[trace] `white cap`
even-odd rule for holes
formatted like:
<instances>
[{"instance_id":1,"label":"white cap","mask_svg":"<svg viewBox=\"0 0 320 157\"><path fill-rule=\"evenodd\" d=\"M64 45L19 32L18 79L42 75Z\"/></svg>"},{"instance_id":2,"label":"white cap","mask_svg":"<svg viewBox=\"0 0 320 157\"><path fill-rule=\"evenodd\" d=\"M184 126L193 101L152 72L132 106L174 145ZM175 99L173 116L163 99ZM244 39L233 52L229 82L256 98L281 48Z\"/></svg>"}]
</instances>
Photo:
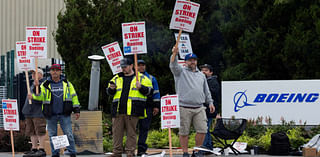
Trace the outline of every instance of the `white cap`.
<instances>
[{"instance_id":1,"label":"white cap","mask_svg":"<svg viewBox=\"0 0 320 157\"><path fill-rule=\"evenodd\" d=\"M43 70L42 70L39 68L37 70L39 74L40 72L43 76ZM36 70L33 69L29 71L33 72Z\"/></svg>"}]
</instances>

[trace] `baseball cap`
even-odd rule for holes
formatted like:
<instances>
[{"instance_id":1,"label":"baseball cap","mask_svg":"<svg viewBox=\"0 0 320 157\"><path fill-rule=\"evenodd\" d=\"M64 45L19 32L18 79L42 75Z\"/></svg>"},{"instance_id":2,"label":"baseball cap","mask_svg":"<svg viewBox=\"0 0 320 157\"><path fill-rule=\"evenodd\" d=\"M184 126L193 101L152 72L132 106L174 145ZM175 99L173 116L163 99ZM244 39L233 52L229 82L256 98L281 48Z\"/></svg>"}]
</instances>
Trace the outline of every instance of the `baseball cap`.
<instances>
[{"instance_id":1,"label":"baseball cap","mask_svg":"<svg viewBox=\"0 0 320 157\"><path fill-rule=\"evenodd\" d=\"M37 72L42 74L43 76L43 70L39 68L38 67ZM33 69L29 71L32 72L32 73L36 71Z\"/></svg>"},{"instance_id":2,"label":"baseball cap","mask_svg":"<svg viewBox=\"0 0 320 157\"><path fill-rule=\"evenodd\" d=\"M145 64L145 61L141 59L136 62L139 64Z\"/></svg>"},{"instance_id":3,"label":"baseball cap","mask_svg":"<svg viewBox=\"0 0 320 157\"><path fill-rule=\"evenodd\" d=\"M50 68L50 70L55 69L61 70L61 65L59 64L53 64Z\"/></svg>"},{"instance_id":4,"label":"baseball cap","mask_svg":"<svg viewBox=\"0 0 320 157\"><path fill-rule=\"evenodd\" d=\"M208 64L203 64L205 65L201 65L200 68L200 69L204 68L208 68L212 73L213 71L213 67L212 66Z\"/></svg>"},{"instance_id":5,"label":"baseball cap","mask_svg":"<svg viewBox=\"0 0 320 157\"><path fill-rule=\"evenodd\" d=\"M185 56L185 61L186 61L193 58L193 59L197 59L198 58L194 53L190 53Z\"/></svg>"},{"instance_id":6,"label":"baseball cap","mask_svg":"<svg viewBox=\"0 0 320 157\"><path fill-rule=\"evenodd\" d=\"M132 60L128 58L123 58L120 62L120 66L123 67L129 66L129 65L133 64Z\"/></svg>"}]
</instances>

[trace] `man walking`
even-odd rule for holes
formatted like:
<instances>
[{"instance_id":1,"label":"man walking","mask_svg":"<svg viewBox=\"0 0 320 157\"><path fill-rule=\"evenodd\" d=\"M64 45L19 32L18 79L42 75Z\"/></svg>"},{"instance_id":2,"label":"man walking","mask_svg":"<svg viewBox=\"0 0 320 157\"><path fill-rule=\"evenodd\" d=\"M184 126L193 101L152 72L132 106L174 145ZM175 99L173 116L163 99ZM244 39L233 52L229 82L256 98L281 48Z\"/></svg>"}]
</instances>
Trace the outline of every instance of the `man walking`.
<instances>
[{"instance_id":1,"label":"man walking","mask_svg":"<svg viewBox=\"0 0 320 157\"><path fill-rule=\"evenodd\" d=\"M32 147L31 151L23 155L23 157L27 157L36 156L41 157L46 156L46 153L44 149L45 136L46 132L46 120L43 115L42 112L42 102L40 101L34 100L33 99L31 104L29 104L29 99L32 99L32 93L28 94L28 95L23 108L22 112L26 118L25 123L26 121L26 135L30 136ZM38 68L38 73L37 73L40 84L44 81L43 76L43 72L42 70ZM36 74L34 70L32 70L32 79L35 80ZM32 90L34 89L34 85L33 85L29 88ZM39 150L38 147L38 142L39 144Z\"/></svg>"},{"instance_id":2,"label":"man walking","mask_svg":"<svg viewBox=\"0 0 320 157\"><path fill-rule=\"evenodd\" d=\"M218 105L220 101L220 86L216 75L213 75L213 68L212 66L208 64L205 64L200 66L201 72L205 74L210 91L212 99L214 100L213 103L214 103L215 111L214 113L210 113L209 105L207 104L204 105L208 108L206 108L207 120L208 118L207 125L208 128L203 145L206 148L210 150L213 150L213 144L211 135L210 130L212 123L213 118L216 118L218 111Z\"/></svg>"},{"instance_id":3,"label":"man walking","mask_svg":"<svg viewBox=\"0 0 320 157\"><path fill-rule=\"evenodd\" d=\"M127 136L125 151L128 157L132 157L135 155L136 141L136 127L140 116L141 117L145 117L145 112L147 96L153 93L152 84L151 80L144 75L138 72L138 80L136 80L135 73L133 69L133 64L132 60L128 58L125 58L120 61L120 65L122 69L122 72L114 76L109 82L107 90L107 94L113 96L112 107L112 123L113 145L113 152L112 157L121 157L123 150L123 140L124 132L126 132Z\"/></svg>"},{"instance_id":4,"label":"man walking","mask_svg":"<svg viewBox=\"0 0 320 157\"><path fill-rule=\"evenodd\" d=\"M146 65L144 60L138 60L138 71L148 77L152 82L153 90L153 94L147 97L147 107L146 109L147 117L143 119L139 119L138 125L139 127L139 132L138 147L138 151L137 155L141 157L144 153L145 155L148 148L146 141L148 135L148 131L150 128L151 123L152 119L152 116L154 116L158 114L160 106L160 94L158 85L157 81L155 77L146 72Z\"/></svg>"},{"instance_id":5,"label":"man walking","mask_svg":"<svg viewBox=\"0 0 320 157\"><path fill-rule=\"evenodd\" d=\"M179 65L177 61L178 59L177 53L179 48L175 47L172 50L173 54L172 54L169 67L174 76L176 93L178 94L179 98L180 119L180 123L179 134L180 142L183 152L183 157L189 157L188 150L188 136L190 131L190 127L191 123L192 123L196 131L195 142L197 147L200 147L203 143L205 135L207 132L207 119L205 111L206 108L202 105L205 103L209 103L210 112L214 112L215 109L213 105L213 102L206 79L203 73L201 73L197 67L197 55L190 53L185 56L186 66L184 68ZM195 156L202 156L202 154L196 151Z\"/></svg>"},{"instance_id":6,"label":"man walking","mask_svg":"<svg viewBox=\"0 0 320 157\"><path fill-rule=\"evenodd\" d=\"M59 149L54 149L52 141L52 137L57 135L57 123L59 122L60 126L62 129L64 134L67 135L69 143L70 145L66 147L70 154L71 157L76 157L76 151L74 137L72 131L71 113L74 112L77 120L80 116L80 104L78 100L78 97L74 88L72 84L61 75L62 71L61 70L61 64L53 64L50 68L51 77L40 85L41 93L38 95L33 94L33 99L38 100L43 102L43 113L47 120L47 127L49 134L51 149L52 153L52 157L59 157ZM39 82L35 81L35 85L39 85Z\"/></svg>"}]
</instances>

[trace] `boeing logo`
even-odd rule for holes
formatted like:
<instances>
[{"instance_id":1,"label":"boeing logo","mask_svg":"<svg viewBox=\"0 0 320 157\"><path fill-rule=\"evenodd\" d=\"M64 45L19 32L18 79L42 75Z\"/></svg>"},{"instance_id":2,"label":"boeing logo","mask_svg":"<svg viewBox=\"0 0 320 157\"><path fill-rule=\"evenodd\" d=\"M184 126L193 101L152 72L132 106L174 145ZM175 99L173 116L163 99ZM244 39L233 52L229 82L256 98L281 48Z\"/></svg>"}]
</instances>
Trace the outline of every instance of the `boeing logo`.
<instances>
[{"instance_id":1,"label":"boeing logo","mask_svg":"<svg viewBox=\"0 0 320 157\"><path fill-rule=\"evenodd\" d=\"M237 92L234 96L233 101L235 106L234 107L234 111L237 112L242 108L246 106L254 106L256 105L247 103L247 99L248 101L246 94L245 95L246 90L243 92Z\"/></svg>"},{"instance_id":2,"label":"boeing logo","mask_svg":"<svg viewBox=\"0 0 320 157\"><path fill-rule=\"evenodd\" d=\"M246 94L246 90L242 92L237 92L234 96L233 100L234 104L234 111L237 112L242 108L246 106L256 106L257 103L311 103L317 101L319 98L319 93L257 93L257 94L253 100L254 101L250 101L256 104L250 104L248 103L248 99Z\"/></svg>"}]
</instances>

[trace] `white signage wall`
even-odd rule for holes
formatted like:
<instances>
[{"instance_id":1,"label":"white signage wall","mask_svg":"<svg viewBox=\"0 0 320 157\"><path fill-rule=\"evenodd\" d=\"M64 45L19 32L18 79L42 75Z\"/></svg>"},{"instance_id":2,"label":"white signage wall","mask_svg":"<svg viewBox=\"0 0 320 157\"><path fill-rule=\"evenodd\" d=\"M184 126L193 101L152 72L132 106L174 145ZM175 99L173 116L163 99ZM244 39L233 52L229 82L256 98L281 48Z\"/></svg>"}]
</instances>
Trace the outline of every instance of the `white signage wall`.
<instances>
[{"instance_id":1,"label":"white signage wall","mask_svg":"<svg viewBox=\"0 0 320 157\"><path fill-rule=\"evenodd\" d=\"M113 42L113 43L103 46L102 49L105 55L111 69L114 75L118 73L122 72L121 65L120 67L120 62L123 58L123 56L121 52L121 50L119 46L118 42Z\"/></svg>"},{"instance_id":2,"label":"white signage wall","mask_svg":"<svg viewBox=\"0 0 320 157\"><path fill-rule=\"evenodd\" d=\"M293 121L297 124L302 124L305 122L309 125L320 125L320 119L318 117L320 109L320 102L319 98L320 90L320 80L275 80L271 81L222 81L222 117L229 117L234 116L238 118L257 119L258 116L263 117L264 124L266 117L270 117L272 124L281 124L281 118L288 122L289 121Z\"/></svg>"},{"instance_id":3,"label":"white signage wall","mask_svg":"<svg viewBox=\"0 0 320 157\"><path fill-rule=\"evenodd\" d=\"M200 5L200 4L188 1L181 0L177 0L175 4L175 5L169 28L172 29L181 29L184 31L189 32L193 32L197 17Z\"/></svg>"},{"instance_id":4,"label":"white signage wall","mask_svg":"<svg viewBox=\"0 0 320 157\"><path fill-rule=\"evenodd\" d=\"M35 57L44 59L47 58L47 27L26 27L26 45L27 57Z\"/></svg>"},{"instance_id":5,"label":"white signage wall","mask_svg":"<svg viewBox=\"0 0 320 157\"><path fill-rule=\"evenodd\" d=\"M139 54L143 54L147 53L146 38L145 26L145 22L144 21L142 22L123 23L122 24L122 29L123 43L124 55Z\"/></svg>"},{"instance_id":6,"label":"white signage wall","mask_svg":"<svg viewBox=\"0 0 320 157\"><path fill-rule=\"evenodd\" d=\"M193 53L191 45L190 38L188 33L182 33L180 37L180 41L178 45L179 53L180 58L183 59L184 59L187 54L192 53ZM175 33L175 37L177 41L178 33Z\"/></svg>"}]
</instances>

